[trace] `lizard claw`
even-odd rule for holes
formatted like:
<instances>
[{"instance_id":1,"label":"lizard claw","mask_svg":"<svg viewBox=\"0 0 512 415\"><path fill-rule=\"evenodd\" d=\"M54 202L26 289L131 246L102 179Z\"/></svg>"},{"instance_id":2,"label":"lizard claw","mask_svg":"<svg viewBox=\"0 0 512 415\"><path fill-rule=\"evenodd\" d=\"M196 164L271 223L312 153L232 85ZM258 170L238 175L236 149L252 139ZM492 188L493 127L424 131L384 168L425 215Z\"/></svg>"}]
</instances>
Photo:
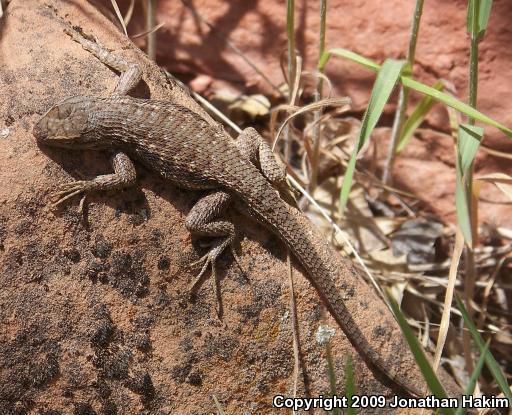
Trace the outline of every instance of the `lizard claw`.
<instances>
[{"instance_id":1,"label":"lizard claw","mask_svg":"<svg viewBox=\"0 0 512 415\"><path fill-rule=\"evenodd\" d=\"M200 286L209 267L211 267L211 280L218 304L217 313L218 317L221 318L223 313L222 299L221 297L220 286L216 271L216 261L228 245L231 245L231 240L227 239L211 249L211 250L196 261L192 262L190 266L194 267L202 263L202 267L199 273L190 287L190 293L192 297L195 294Z\"/></svg>"},{"instance_id":2,"label":"lizard claw","mask_svg":"<svg viewBox=\"0 0 512 415\"><path fill-rule=\"evenodd\" d=\"M52 206L56 207L71 198L76 195L87 191L90 187L89 182L80 180L77 181L66 183L59 186L58 190L51 194L50 198L52 202Z\"/></svg>"}]
</instances>

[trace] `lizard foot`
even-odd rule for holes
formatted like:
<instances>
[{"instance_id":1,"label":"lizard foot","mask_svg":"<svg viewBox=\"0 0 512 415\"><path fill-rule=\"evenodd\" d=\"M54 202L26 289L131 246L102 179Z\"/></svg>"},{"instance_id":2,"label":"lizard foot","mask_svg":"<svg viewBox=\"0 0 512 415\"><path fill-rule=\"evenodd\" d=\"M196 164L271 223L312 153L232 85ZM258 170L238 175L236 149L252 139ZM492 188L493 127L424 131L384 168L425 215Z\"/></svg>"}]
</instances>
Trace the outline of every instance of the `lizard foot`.
<instances>
[{"instance_id":1,"label":"lizard foot","mask_svg":"<svg viewBox=\"0 0 512 415\"><path fill-rule=\"evenodd\" d=\"M201 270L191 285L189 290L192 297L194 296L202 283L205 275L209 267L211 268L211 280L217 301L217 314L220 319L223 313L222 298L221 299L220 285L216 271L216 263L218 258L229 245L230 249L236 259L237 264L239 264L238 258L234 252L232 246L232 238L227 238L212 248L198 260L191 263L190 266L193 267L202 264Z\"/></svg>"},{"instance_id":2,"label":"lizard foot","mask_svg":"<svg viewBox=\"0 0 512 415\"><path fill-rule=\"evenodd\" d=\"M91 182L83 180L78 181L70 182L59 186L58 190L51 194L50 198L52 202L52 206L54 209L71 198L79 194L83 193L79 206L79 210L83 215L84 207L88 191L91 190Z\"/></svg>"}]
</instances>

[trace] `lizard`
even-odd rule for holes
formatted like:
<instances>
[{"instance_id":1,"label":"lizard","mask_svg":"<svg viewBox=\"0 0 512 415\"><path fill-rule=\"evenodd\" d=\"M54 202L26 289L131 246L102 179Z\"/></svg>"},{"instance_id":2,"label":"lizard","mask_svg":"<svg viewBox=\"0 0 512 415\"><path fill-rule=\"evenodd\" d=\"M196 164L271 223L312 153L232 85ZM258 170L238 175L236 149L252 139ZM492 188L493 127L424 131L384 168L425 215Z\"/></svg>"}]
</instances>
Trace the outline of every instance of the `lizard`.
<instances>
[{"instance_id":1,"label":"lizard","mask_svg":"<svg viewBox=\"0 0 512 415\"><path fill-rule=\"evenodd\" d=\"M202 266L193 288L211 267L212 281L216 280L215 265L218 258L227 248L232 248L237 232L233 223L223 217L227 209L233 208L261 223L287 245L331 314L368 366L379 376L391 381L395 389L409 396L423 396L426 390L422 376L394 318L384 303L358 273L348 259L341 257L300 211L283 200L277 190L285 180L285 171L264 139L252 128L246 128L234 141L220 124L212 125L201 115L183 105L161 100L134 98L128 94L142 79L142 71L137 63L129 62L101 45L97 39L84 34L79 27L64 30L70 37L104 64L120 73L117 85L110 97L73 96L53 105L32 128L38 144L75 150L86 149L111 151L114 173L98 176L91 180L79 180L62 184L52 196L55 207L77 195L83 195L79 209L90 192L125 188L136 184L136 170L132 160L136 160L174 185L183 188L204 191L205 195L192 207L185 220L185 226L191 233L216 238L210 250L198 261ZM362 330L357 323L367 315L375 316L375 309L379 316L373 330ZM444 373L447 384L455 385L448 375ZM458 386L451 386L451 391L458 391Z\"/></svg>"}]
</instances>

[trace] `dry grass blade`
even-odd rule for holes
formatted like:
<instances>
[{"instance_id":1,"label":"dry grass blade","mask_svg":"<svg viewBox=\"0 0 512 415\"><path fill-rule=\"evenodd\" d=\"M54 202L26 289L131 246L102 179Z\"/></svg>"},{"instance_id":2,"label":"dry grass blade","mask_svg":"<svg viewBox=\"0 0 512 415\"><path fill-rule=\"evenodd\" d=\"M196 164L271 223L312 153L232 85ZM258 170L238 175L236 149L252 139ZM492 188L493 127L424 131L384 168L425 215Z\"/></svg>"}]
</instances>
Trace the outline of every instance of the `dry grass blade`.
<instances>
[{"instance_id":1,"label":"dry grass blade","mask_svg":"<svg viewBox=\"0 0 512 415\"><path fill-rule=\"evenodd\" d=\"M497 157L503 158L507 159L512 160L512 154L510 153L503 152L496 150L492 149L481 144L480 149L487 153Z\"/></svg>"},{"instance_id":2,"label":"dry grass blade","mask_svg":"<svg viewBox=\"0 0 512 415\"><path fill-rule=\"evenodd\" d=\"M302 114L322 108L329 106L339 106L350 105L351 101L349 98L343 97L345 98L330 98L319 101L302 107L292 114L287 117L277 132L273 142L272 149L274 150L276 146L280 136L283 130L290 121L294 118Z\"/></svg>"},{"instance_id":3,"label":"dry grass blade","mask_svg":"<svg viewBox=\"0 0 512 415\"><path fill-rule=\"evenodd\" d=\"M291 265L290 252L287 247L287 264L289 280L290 298L290 311L292 328L293 340L294 367L293 370L293 398L296 398L297 394L298 383L298 379L300 367L300 339L298 329L298 323L296 302L295 295L293 273L293 269Z\"/></svg>"},{"instance_id":4,"label":"dry grass blade","mask_svg":"<svg viewBox=\"0 0 512 415\"><path fill-rule=\"evenodd\" d=\"M464 240L459 230L456 235L455 244L452 257L446 290L444 305L439 331L433 365L434 372L436 372L439 365L442 352L446 341L450 321L451 307L453 298L454 288L457 276L457 272L464 245Z\"/></svg>"},{"instance_id":5,"label":"dry grass blade","mask_svg":"<svg viewBox=\"0 0 512 415\"><path fill-rule=\"evenodd\" d=\"M300 78L302 73L302 59L300 56L296 56L296 60L294 77L291 91L289 101L290 105L294 105L297 101L298 94L300 82Z\"/></svg>"},{"instance_id":6,"label":"dry grass blade","mask_svg":"<svg viewBox=\"0 0 512 415\"><path fill-rule=\"evenodd\" d=\"M499 274L499 272L507 259L507 257L505 256L500 259L500 260L493 271L484 289L482 296L481 313L480 311L479 317L476 324L478 329L482 329L488 312L488 308L489 296Z\"/></svg>"},{"instance_id":7,"label":"dry grass blade","mask_svg":"<svg viewBox=\"0 0 512 415\"><path fill-rule=\"evenodd\" d=\"M134 7L135 3L135 0L131 0L130 3L129 7L124 18L125 25L128 25L130 21L133 14Z\"/></svg>"},{"instance_id":8,"label":"dry grass blade","mask_svg":"<svg viewBox=\"0 0 512 415\"><path fill-rule=\"evenodd\" d=\"M135 35L134 35L129 38L134 39L139 38L150 35L150 34L154 33L158 30L165 25L165 22L161 22L161 23L157 25L151 29Z\"/></svg>"},{"instance_id":9,"label":"dry grass blade","mask_svg":"<svg viewBox=\"0 0 512 415\"><path fill-rule=\"evenodd\" d=\"M115 11L117 17L121 25L126 36L128 36L127 31L126 25L116 1L117 0L111 0L112 5Z\"/></svg>"},{"instance_id":10,"label":"dry grass blade","mask_svg":"<svg viewBox=\"0 0 512 415\"><path fill-rule=\"evenodd\" d=\"M220 403L215 395L212 395L213 400L218 412L216 413L219 415L225 415L225 413Z\"/></svg>"},{"instance_id":11,"label":"dry grass blade","mask_svg":"<svg viewBox=\"0 0 512 415\"><path fill-rule=\"evenodd\" d=\"M290 106L295 105L297 98L299 89L300 79L302 68L302 60L295 52L292 54L288 54L289 59L294 59L293 64L288 64L289 73L288 71L289 78L293 78L293 82L287 86L289 86L289 96L288 103ZM284 133L285 138L284 159L287 164L291 161L292 154L292 150L290 130L287 124Z\"/></svg>"},{"instance_id":12,"label":"dry grass blade","mask_svg":"<svg viewBox=\"0 0 512 415\"><path fill-rule=\"evenodd\" d=\"M478 181L483 181L492 183L499 189L512 201L512 176L502 173L494 173L483 176L476 179Z\"/></svg>"}]
</instances>

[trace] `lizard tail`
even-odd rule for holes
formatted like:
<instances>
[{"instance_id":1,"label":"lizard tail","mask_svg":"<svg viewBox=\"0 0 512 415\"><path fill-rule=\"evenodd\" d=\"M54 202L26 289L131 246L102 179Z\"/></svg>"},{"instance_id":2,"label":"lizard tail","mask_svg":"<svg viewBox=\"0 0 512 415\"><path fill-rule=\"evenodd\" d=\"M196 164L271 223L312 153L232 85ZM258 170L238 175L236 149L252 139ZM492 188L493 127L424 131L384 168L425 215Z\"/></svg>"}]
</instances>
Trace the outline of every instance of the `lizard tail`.
<instances>
[{"instance_id":1,"label":"lizard tail","mask_svg":"<svg viewBox=\"0 0 512 415\"><path fill-rule=\"evenodd\" d=\"M427 386L397 323L388 308L378 296L373 288L368 285L358 273L348 259L343 258L333 250L322 235L314 229L304 215L281 200L274 190L268 185L257 186L255 191L247 191L243 196L254 216L284 241L304 269L311 284L315 287L330 313L342 329L354 347L359 352L370 368L377 369L377 373L391 380L398 389L410 396L423 396L427 390ZM449 394L460 395L460 389L446 372L440 369L439 374Z\"/></svg>"}]
</instances>

